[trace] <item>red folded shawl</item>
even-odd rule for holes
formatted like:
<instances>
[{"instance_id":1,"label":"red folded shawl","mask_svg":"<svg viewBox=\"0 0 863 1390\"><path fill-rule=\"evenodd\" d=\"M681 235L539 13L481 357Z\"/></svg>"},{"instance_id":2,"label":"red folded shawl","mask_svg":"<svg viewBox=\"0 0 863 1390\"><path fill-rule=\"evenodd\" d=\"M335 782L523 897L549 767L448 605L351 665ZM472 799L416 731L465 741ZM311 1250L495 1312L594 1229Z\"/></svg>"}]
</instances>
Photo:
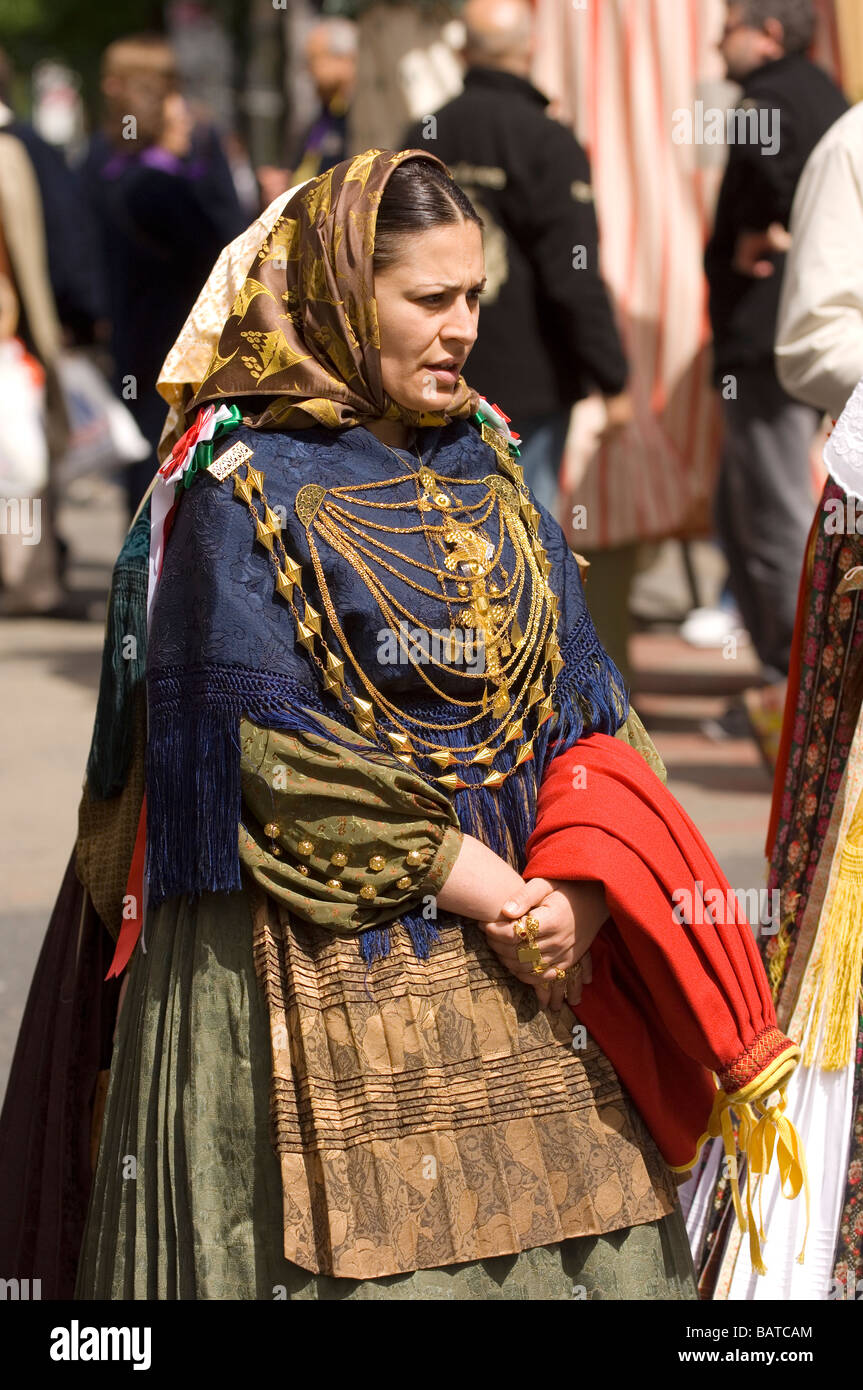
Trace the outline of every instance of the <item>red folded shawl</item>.
<instances>
[{"instance_id":1,"label":"red folded shawl","mask_svg":"<svg viewBox=\"0 0 863 1390\"><path fill-rule=\"evenodd\" d=\"M540 786L536 826L527 846L526 878L602 881L611 914L591 946L593 976L575 1013L611 1061L671 1168L691 1168L706 1137L724 1134L727 1152L735 1153L729 1110L732 1105L739 1124L739 1141L756 1176L767 1170L775 1141L787 1196L795 1196L806 1185L805 1162L795 1131L783 1114L784 1088L799 1058L799 1048L778 1029L768 983L749 925L723 873L692 821L636 750L614 738L596 733L552 760ZM759 1265L749 1203L754 1266ZM763 1103L774 1090L780 1093L776 1104Z\"/></svg>"}]
</instances>

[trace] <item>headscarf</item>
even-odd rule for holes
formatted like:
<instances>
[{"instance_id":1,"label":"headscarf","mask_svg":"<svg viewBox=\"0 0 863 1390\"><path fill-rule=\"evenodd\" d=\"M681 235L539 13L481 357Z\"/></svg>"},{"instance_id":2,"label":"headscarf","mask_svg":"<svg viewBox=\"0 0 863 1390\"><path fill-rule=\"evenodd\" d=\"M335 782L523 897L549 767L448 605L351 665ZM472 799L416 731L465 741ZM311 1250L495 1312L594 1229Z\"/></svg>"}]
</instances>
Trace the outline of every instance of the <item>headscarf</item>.
<instances>
[{"instance_id":1,"label":"headscarf","mask_svg":"<svg viewBox=\"0 0 863 1390\"><path fill-rule=\"evenodd\" d=\"M390 399L383 387L373 264L377 212L388 178L405 159L420 157L447 170L437 157L421 150L384 151L372 149L334 166L306 184L290 198L257 255L237 295L211 361L190 410L211 401L236 400L243 402L243 423L258 429L286 429L320 425L341 429L384 417L418 426L442 425L475 414L480 397L460 378L446 411L415 411Z\"/></svg>"},{"instance_id":2,"label":"headscarf","mask_svg":"<svg viewBox=\"0 0 863 1390\"><path fill-rule=\"evenodd\" d=\"M304 187L306 180L278 195L241 234L223 249L160 370L156 389L169 407L158 448L160 462L166 460L187 428L186 412L205 376L236 297L264 240L268 237L290 199Z\"/></svg>"}]
</instances>

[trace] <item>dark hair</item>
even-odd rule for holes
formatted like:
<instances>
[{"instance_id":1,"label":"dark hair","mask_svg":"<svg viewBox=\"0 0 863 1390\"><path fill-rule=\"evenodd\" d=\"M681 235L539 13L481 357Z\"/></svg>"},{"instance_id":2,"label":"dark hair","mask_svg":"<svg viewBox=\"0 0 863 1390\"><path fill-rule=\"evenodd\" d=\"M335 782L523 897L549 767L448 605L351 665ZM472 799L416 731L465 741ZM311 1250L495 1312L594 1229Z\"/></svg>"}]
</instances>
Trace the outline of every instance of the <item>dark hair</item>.
<instances>
[{"instance_id":1,"label":"dark hair","mask_svg":"<svg viewBox=\"0 0 863 1390\"><path fill-rule=\"evenodd\" d=\"M385 270L399 258L401 239L408 235L443 225L458 223L463 219L472 221L482 228L483 222L465 193L442 166L422 157L412 157L403 161L394 171L385 185L377 213L373 259L373 269L377 272Z\"/></svg>"},{"instance_id":2,"label":"dark hair","mask_svg":"<svg viewBox=\"0 0 863 1390\"><path fill-rule=\"evenodd\" d=\"M768 19L778 20L783 26L783 46L786 54L806 53L812 43L815 27L815 13L813 0L740 0L744 24L761 30Z\"/></svg>"}]
</instances>

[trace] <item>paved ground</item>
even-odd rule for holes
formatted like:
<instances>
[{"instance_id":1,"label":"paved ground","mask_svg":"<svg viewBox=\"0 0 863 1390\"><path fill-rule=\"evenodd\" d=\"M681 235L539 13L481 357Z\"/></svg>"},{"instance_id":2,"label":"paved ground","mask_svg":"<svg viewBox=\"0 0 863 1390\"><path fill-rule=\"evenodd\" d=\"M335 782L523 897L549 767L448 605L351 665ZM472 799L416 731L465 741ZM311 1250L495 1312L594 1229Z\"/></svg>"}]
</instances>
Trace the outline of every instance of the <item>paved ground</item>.
<instances>
[{"instance_id":1,"label":"paved ground","mask_svg":"<svg viewBox=\"0 0 863 1390\"><path fill-rule=\"evenodd\" d=\"M3 1092L29 983L47 923L75 839L77 806L90 741L100 665L103 613L110 567L125 530L118 495L101 492L68 504L62 521L73 555L72 583L90 599L89 621L73 622L19 620L0 622L0 653L8 735L0 754L4 792L0 815L0 1088ZM686 589L677 546L668 546L638 584L637 609L652 621L634 640L633 653L637 677L636 705L669 767L669 784L706 836L735 888L761 887L764 882L763 842L769 805L770 781L753 746L746 742L711 743L700 731L701 721L721 713L728 696L752 681L753 663L746 647L727 662L718 652L696 652L679 639L670 620L686 610ZM710 547L696 547L696 567L708 598L715 592L718 565Z\"/></svg>"}]
</instances>

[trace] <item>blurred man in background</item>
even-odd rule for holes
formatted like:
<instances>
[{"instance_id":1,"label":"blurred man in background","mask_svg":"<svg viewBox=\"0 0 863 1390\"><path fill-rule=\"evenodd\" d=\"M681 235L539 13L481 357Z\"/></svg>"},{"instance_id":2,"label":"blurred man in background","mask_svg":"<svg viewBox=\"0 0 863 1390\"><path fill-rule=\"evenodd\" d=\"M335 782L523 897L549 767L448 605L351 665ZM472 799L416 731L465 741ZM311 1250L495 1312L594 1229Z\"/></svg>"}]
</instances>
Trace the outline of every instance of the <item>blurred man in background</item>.
<instances>
[{"instance_id":1,"label":"blurred man in background","mask_svg":"<svg viewBox=\"0 0 863 1390\"><path fill-rule=\"evenodd\" d=\"M743 95L716 211L715 229L705 254L714 342L714 382L721 393L725 432L716 499L716 528L729 566L731 586L761 665L765 691L751 693L745 707L732 707L718 724L718 732L730 737L745 732L750 720L768 758L779 728L792 639L799 574L812 515L813 487L809 457L819 418L816 411L789 398L776 376L774 342L792 201L805 161L826 130L848 108L845 99L828 76L805 57L815 31L812 0L742 0L730 4L720 46L729 78L741 84Z\"/></svg>"},{"instance_id":2,"label":"blurred man in background","mask_svg":"<svg viewBox=\"0 0 863 1390\"><path fill-rule=\"evenodd\" d=\"M128 467L124 476L130 517L134 513L157 467L156 449L165 417L165 404L155 390L159 369L223 246L242 230L244 221L227 165L213 131L196 133L180 89L173 51L165 40L143 36L119 40L108 47L103 58L102 82L106 105L105 133L94 139L84 168L85 180L99 223L109 287L115 389L129 407L153 452L148 459Z\"/></svg>"},{"instance_id":3,"label":"blurred man in background","mask_svg":"<svg viewBox=\"0 0 863 1390\"><path fill-rule=\"evenodd\" d=\"M521 438L525 478L540 502L553 512L557 501L559 472L572 405L597 389L607 397L610 430L622 427L632 416L626 388L627 366L606 288L599 274L598 234L587 156L568 128L547 116L548 99L530 83L534 45L532 12L527 0L469 0L463 12L466 32L464 92L407 132L402 144L435 152L467 192L483 220L488 285L482 296L481 331L470 360L469 383L508 415Z\"/></svg>"},{"instance_id":4,"label":"blurred man in background","mask_svg":"<svg viewBox=\"0 0 863 1390\"><path fill-rule=\"evenodd\" d=\"M320 102L320 110L298 139L285 168L259 167L257 171L263 205L267 205L284 190L326 171L347 157L347 117L356 79L357 28L349 19L332 18L315 25L309 33L305 47L305 59Z\"/></svg>"},{"instance_id":5,"label":"blurred man in background","mask_svg":"<svg viewBox=\"0 0 863 1390\"><path fill-rule=\"evenodd\" d=\"M43 210L49 274L59 318L67 343L89 344L94 341L107 314L106 290L99 255L98 233L79 178L56 149L47 143L29 123L18 118L11 107L11 68L6 54L0 49L0 128L23 144L38 183Z\"/></svg>"}]
</instances>

